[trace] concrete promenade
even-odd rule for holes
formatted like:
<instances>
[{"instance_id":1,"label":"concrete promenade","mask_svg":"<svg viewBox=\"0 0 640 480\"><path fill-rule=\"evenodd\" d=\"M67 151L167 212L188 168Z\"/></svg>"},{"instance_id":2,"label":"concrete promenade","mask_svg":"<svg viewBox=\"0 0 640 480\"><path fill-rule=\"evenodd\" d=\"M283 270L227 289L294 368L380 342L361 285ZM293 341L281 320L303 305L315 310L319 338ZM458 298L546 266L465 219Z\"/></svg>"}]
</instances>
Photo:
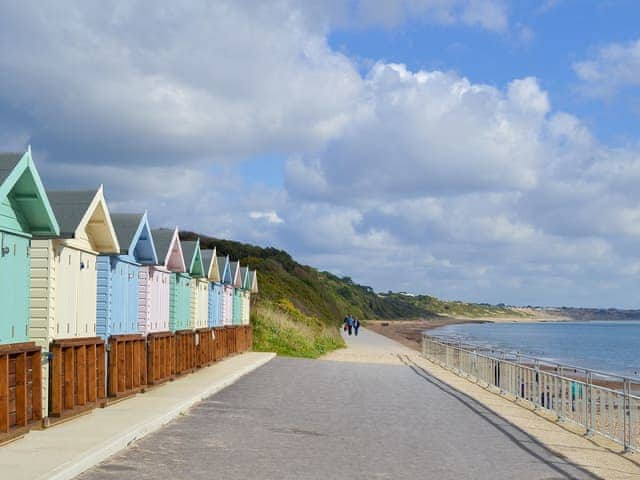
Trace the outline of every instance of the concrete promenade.
<instances>
[{"instance_id":1,"label":"concrete promenade","mask_svg":"<svg viewBox=\"0 0 640 480\"><path fill-rule=\"evenodd\" d=\"M85 470L126 447L136 440L168 423L185 412L194 404L228 386L249 372L259 367L273 358L273 353L247 353L229 358L214 365L155 388L104 409L97 409L86 415L42 431L32 431L25 437L0 448L0 480L38 480L51 479L60 480L73 478Z\"/></svg>"},{"instance_id":2,"label":"concrete promenade","mask_svg":"<svg viewBox=\"0 0 640 480\"><path fill-rule=\"evenodd\" d=\"M351 348L330 354L325 361L277 358L243 378L228 388L198 404L182 417L79 477L84 480L127 478L228 479L543 479L597 478L552 452L533 438L474 400L414 366L408 366L397 354L415 353L384 337L361 329L361 336L347 338Z\"/></svg>"}]
</instances>

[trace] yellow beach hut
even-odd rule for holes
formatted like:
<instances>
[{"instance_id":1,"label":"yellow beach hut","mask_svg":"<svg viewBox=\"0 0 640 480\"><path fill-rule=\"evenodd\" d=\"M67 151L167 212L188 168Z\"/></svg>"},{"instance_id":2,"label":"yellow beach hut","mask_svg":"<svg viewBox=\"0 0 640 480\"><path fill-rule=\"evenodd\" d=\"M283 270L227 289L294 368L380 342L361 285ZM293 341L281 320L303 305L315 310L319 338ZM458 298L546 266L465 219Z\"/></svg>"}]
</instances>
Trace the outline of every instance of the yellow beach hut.
<instances>
[{"instance_id":1,"label":"yellow beach hut","mask_svg":"<svg viewBox=\"0 0 640 480\"><path fill-rule=\"evenodd\" d=\"M47 191L48 196L60 227L60 237L33 240L31 252L31 321L28 335L47 352L49 361L43 364L43 379L49 378L49 382L43 380L43 409L45 416L59 416L92 406L105 395L105 360L104 341L96 335L97 259L98 253L118 253L120 249L101 186L95 191Z\"/></svg>"}]
</instances>

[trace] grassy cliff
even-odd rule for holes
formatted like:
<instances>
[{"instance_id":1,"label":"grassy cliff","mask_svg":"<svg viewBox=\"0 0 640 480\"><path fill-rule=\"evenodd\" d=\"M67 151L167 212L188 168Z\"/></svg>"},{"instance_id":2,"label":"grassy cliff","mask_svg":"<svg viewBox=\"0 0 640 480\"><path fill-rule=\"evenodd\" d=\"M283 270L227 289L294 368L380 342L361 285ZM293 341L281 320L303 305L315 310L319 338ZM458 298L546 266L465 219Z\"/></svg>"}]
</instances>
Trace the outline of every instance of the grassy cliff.
<instances>
[{"instance_id":1,"label":"grassy cliff","mask_svg":"<svg viewBox=\"0 0 640 480\"><path fill-rule=\"evenodd\" d=\"M252 312L252 320L256 350L267 350L294 356L316 357L343 345L338 329L346 313L351 313L361 319L427 318L441 315L473 317L519 315L517 311L504 307L443 301L431 296L413 296L396 293L378 294L370 287L359 285L347 277L339 277L296 262L287 252L273 248L264 248L232 241L217 239L188 232L181 232L181 239L191 240L200 237L202 248L217 248L218 256L227 255L258 271L259 293Z\"/></svg>"}]
</instances>

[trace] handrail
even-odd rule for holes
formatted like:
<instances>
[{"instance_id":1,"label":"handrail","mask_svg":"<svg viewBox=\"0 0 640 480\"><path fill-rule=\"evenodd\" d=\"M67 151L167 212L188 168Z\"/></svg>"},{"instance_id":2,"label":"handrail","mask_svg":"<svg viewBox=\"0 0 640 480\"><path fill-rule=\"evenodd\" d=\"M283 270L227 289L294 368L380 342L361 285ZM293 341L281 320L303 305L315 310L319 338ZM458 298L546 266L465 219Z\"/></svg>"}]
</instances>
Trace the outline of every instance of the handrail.
<instances>
[{"instance_id":1,"label":"handrail","mask_svg":"<svg viewBox=\"0 0 640 480\"><path fill-rule=\"evenodd\" d=\"M498 388L502 394L509 394L532 405L536 409L542 409L554 413L559 420L572 422L583 427L587 434L598 433L623 445L625 450L638 450L640 435L640 397L632 393L632 383L638 383L627 377L583 368L553 363L525 355L509 355L497 350L498 356L479 351L476 346L460 343L454 344L424 333L422 340L422 352L424 357L458 374L485 386ZM570 371L578 376L566 375ZM527 359L524 364L519 361L523 358ZM595 375L603 378L593 379Z\"/></svg>"},{"instance_id":2,"label":"handrail","mask_svg":"<svg viewBox=\"0 0 640 480\"><path fill-rule=\"evenodd\" d=\"M427 336L436 339L453 347L458 346L465 348L471 348L483 350L490 352L495 352L504 355L515 355L521 358L525 358L539 362L545 365L554 366L558 368L577 370L588 372L602 376L616 378L622 380L626 380L640 385L640 377L635 377L627 376L607 371L588 368L567 363L562 363L544 359L519 352L512 352L492 347L486 347L470 344L464 344L461 340L457 339L453 342L450 337L439 336L435 337L423 332L423 336Z\"/></svg>"}]
</instances>

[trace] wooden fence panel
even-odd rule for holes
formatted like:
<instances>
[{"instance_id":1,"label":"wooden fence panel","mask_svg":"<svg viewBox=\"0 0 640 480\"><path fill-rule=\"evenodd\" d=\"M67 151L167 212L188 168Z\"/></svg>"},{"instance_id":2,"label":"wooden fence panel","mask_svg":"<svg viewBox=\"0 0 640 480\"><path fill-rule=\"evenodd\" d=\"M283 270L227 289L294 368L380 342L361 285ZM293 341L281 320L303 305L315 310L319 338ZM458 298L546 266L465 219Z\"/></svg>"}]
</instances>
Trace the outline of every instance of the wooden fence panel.
<instances>
[{"instance_id":1,"label":"wooden fence panel","mask_svg":"<svg viewBox=\"0 0 640 480\"><path fill-rule=\"evenodd\" d=\"M137 393L143 390L147 383L147 367L146 363L147 355L147 341L141 334L124 334L122 335L114 335L109 338L108 365L108 396L117 398Z\"/></svg>"},{"instance_id":2,"label":"wooden fence panel","mask_svg":"<svg viewBox=\"0 0 640 480\"><path fill-rule=\"evenodd\" d=\"M87 338L78 338L55 340L50 345L51 358L50 373L50 382L49 415L52 419L74 415L91 408L98 406L106 398L105 383L105 355L104 340L98 337L89 337Z\"/></svg>"},{"instance_id":3,"label":"wooden fence panel","mask_svg":"<svg viewBox=\"0 0 640 480\"><path fill-rule=\"evenodd\" d=\"M0 346L0 442L25 432L36 423L41 420L42 413L41 404L42 387L41 376L41 349L32 342L27 342Z\"/></svg>"},{"instance_id":4,"label":"wooden fence panel","mask_svg":"<svg viewBox=\"0 0 640 480\"><path fill-rule=\"evenodd\" d=\"M156 385L175 378L175 363L176 359L175 350L175 334L171 332L154 332L147 335L147 383L150 385Z\"/></svg>"}]
</instances>

